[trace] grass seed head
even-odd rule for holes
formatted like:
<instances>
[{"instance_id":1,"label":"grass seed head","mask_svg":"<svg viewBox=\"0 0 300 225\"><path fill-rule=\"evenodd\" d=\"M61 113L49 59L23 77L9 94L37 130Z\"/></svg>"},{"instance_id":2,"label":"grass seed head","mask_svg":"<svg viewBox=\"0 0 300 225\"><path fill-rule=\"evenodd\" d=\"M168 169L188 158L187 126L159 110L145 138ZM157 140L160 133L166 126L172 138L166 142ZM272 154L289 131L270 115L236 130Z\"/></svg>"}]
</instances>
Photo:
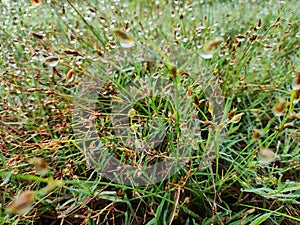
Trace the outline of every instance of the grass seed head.
<instances>
[{"instance_id":1,"label":"grass seed head","mask_svg":"<svg viewBox=\"0 0 300 225\"><path fill-rule=\"evenodd\" d=\"M71 82L74 81L74 75L73 77L74 73L74 69L70 69L67 73L66 78L65 78L67 82Z\"/></svg>"},{"instance_id":2,"label":"grass seed head","mask_svg":"<svg viewBox=\"0 0 300 225\"><path fill-rule=\"evenodd\" d=\"M223 38L219 37L216 38L209 42L204 44L203 49L203 51L207 53L208 52L214 51L223 40Z\"/></svg>"},{"instance_id":3,"label":"grass seed head","mask_svg":"<svg viewBox=\"0 0 300 225\"><path fill-rule=\"evenodd\" d=\"M42 33L32 32L31 31L32 36L33 36L39 39L43 39L47 36L46 35Z\"/></svg>"},{"instance_id":4,"label":"grass seed head","mask_svg":"<svg viewBox=\"0 0 300 225\"><path fill-rule=\"evenodd\" d=\"M297 115L297 113L293 111L294 112L291 112L288 116L289 119L294 120L299 119L300 115L299 112Z\"/></svg>"},{"instance_id":5,"label":"grass seed head","mask_svg":"<svg viewBox=\"0 0 300 225\"><path fill-rule=\"evenodd\" d=\"M267 164L273 162L277 158L277 154L272 150L268 148L263 148L259 150L258 158L261 164Z\"/></svg>"},{"instance_id":6,"label":"grass seed head","mask_svg":"<svg viewBox=\"0 0 300 225\"><path fill-rule=\"evenodd\" d=\"M36 170L36 172L42 176L45 176L48 172L48 164L41 158L33 157L35 158L32 158L29 162L33 164Z\"/></svg>"},{"instance_id":7,"label":"grass seed head","mask_svg":"<svg viewBox=\"0 0 300 225\"><path fill-rule=\"evenodd\" d=\"M134 108L131 108L128 112L128 117L131 118L135 117L138 113Z\"/></svg>"},{"instance_id":8,"label":"grass seed head","mask_svg":"<svg viewBox=\"0 0 300 225\"><path fill-rule=\"evenodd\" d=\"M201 56L205 59L210 59L212 58L214 53L219 45L223 40L223 38L219 37L217 37L211 41L208 42L204 44L203 48L203 52L201 52Z\"/></svg>"},{"instance_id":9,"label":"grass seed head","mask_svg":"<svg viewBox=\"0 0 300 225\"><path fill-rule=\"evenodd\" d=\"M285 100L283 99L280 100L280 101L276 103L273 107L273 112L275 116L282 116L286 110L286 105L287 105Z\"/></svg>"},{"instance_id":10,"label":"grass seed head","mask_svg":"<svg viewBox=\"0 0 300 225\"><path fill-rule=\"evenodd\" d=\"M45 62L51 67L56 67L58 65L59 61L59 57L57 56L50 56L45 58Z\"/></svg>"},{"instance_id":11,"label":"grass seed head","mask_svg":"<svg viewBox=\"0 0 300 225\"><path fill-rule=\"evenodd\" d=\"M6 210L7 213L10 214L23 214L27 211L28 211L30 207L33 202L35 197L35 193L32 191L25 191L21 193L20 193L16 196L14 201L10 204Z\"/></svg>"},{"instance_id":12,"label":"grass seed head","mask_svg":"<svg viewBox=\"0 0 300 225\"><path fill-rule=\"evenodd\" d=\"M294 99L293 100L293 104L297 104L299 102L300 96L300 89L299 89L295 91Z\"/></svg>"},{"instance_id":13,"label":"grass seed head","mask_svg":"<svg viewBox=\"0 0 300 225\"><path fill-rule=\"evenodd\" d=\"M293 80L292 85L293 90L300 90L300 71L298 71L298 72Z\"/></svg>"},{"instance_id":14,"label":"grass seed head","mask_svg":"<svg viewBox=\"0 0 300 225\"><path fill-rule=\"evenodd\" d=\"M261 135L260 131L256 130L254 130L253 134L253 138L258 139L262 136Z\"/></svg>"},{"instance_id":15,"label":"grass seed head","mask_svg":"<svg viewBox=\"0 0 300 225\"><path fill-rule=\"evenodd\" d=\"M214 116L214 104L210 101L209 100L208 111L211 115L212 116Z\"/></svg>"},{"instance_id":16,"label":"grass seed head","mask_svg":"<svg viewBox=\"0 0 300 225\"><path fill-rule=\"evenodd\" d=\"M117 36L120 42L120 45L125 48L130 48L134 46L135 44L135 43L132 37L129 36L126 32L119 30L114 30L115 35Z\"/></svg>"},{"instance_id":17,"label":"grass seed head","mask_svg":"<svg viewBox=\"0 0 300 225\"><path fill-rule=\"evenodd\" d=\"M36 5L41 4L42 4L43 1L41 0L31 0L32 4Z\"/></svg>"},{"instance_id":18,"label":"grass seed head","mask_svg":"<svg viewBox=\"0 0 300 225\"><path fill-rule=\"evenodd\" d=\"M256 27L256 29L260 29L262 25L261 17L260 19L259 17Z\"/></svg>"},{"instance_id":19,"label":"grass seed head","mask_svg":"<svg viewBox=\"0 0 300 225\"><path fill-rule=\"evenodd\" d=\"M231 118L230 122L235 123L239 123L241 119L244 114L245 113L240 113L232 117L232 120Z\"/></svg>"},{"instance_id":20,"label":"grass seed head","mask_svg":"<svg viewBox=\"0 0 300 225\"><path fill-rule=\"evenodd\" d=\"M227 118L231 119L233 117L236 110L236 108L234 108L228 113Z\"/></svg>"}]
</instances>

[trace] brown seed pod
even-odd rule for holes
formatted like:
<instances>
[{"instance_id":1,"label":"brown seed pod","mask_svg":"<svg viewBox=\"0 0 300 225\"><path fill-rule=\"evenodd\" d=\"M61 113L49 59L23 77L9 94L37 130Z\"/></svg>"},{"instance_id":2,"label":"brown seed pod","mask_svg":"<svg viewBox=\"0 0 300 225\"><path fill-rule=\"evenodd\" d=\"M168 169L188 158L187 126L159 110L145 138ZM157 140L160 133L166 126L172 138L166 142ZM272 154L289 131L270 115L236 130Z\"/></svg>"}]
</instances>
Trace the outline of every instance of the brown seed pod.
<instances>
[{"instance_id":1,"label":"brown seed pod","mask_svg":"<svg viewBox=\"0 0 300 225\"><path fill-rule=\"evenodd\" d=\"M67 54L78 56L82 56L82 54L78 51L70 49L67 49L63 51L66 55Z\"/></svg>"},{"instance_id":2,"label":"brown seed pod","mask_svg":"<svg viewBox=\"0 0 300 225\"><path fill-rule=\"evenodd\" d=\"M66 78L65 77L66 81L71 82L74 80L74 75L73 77L74 73L74 69L70 69L67 73Z\"/></svg>"},{"instance_id":3,"label":"brown seed pod","mask_svg":"<svg viewBox=\"0 0 300 225\"><path fill-rule=\"evenodd\" d=\"M253 137L254 139L258 139L262 136L261 135L260 131L256 130L254 130L253 133Z\"/></svg>"},{"instance_id":4,"label":"brown seed pod","mask_svg":"<svg viewBox=\"0 0 300 225\"><path fill-rule=\"evenodd\" d=\"M39 39L42 39L46 37L46 35L42 33L32 32L30 33L35 37Z\"/></svg>"},{"instance_id":5,"label":"brown seed pod","mask_svg":"<svg viewBox=\"0 0 300 225\"><path fill-rule=\"evenodd\" d=\"M44 1L40 0L31 0L32 4L37 4L35 5L40 4Z\"/></svg>"}]
</instances>

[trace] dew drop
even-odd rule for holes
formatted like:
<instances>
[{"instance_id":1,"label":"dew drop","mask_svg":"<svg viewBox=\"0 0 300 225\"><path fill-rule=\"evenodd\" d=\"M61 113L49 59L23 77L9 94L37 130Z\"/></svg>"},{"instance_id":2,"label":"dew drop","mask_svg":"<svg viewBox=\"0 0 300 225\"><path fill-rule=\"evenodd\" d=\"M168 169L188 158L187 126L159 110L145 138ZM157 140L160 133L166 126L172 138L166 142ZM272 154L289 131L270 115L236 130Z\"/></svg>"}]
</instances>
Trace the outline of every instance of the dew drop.
<instances>
[{"instance_id":1,"label":"dew drop","mask_svg":"<svg viewBox=\"0 0 300 225\"><path fill-rule=\"evenodd\" d=\"M122 40L122 38L120 41L120 45L125 48L130 48L135 46L135 42L132 40Z\"/></svg>"},{"instance_id":2,"label":"dew drop","mask_svg":"<svg viewBox=\"0 0 300 225\"><path fill-rule=\"evenodd\" d=\"M182 42L186 43L186 41L187 43L189 39L186 37L185 36L182 40Z\"/></svg>"},{"instance_id":3,"label":"dew drop","mask_svg":"<svg viewBox=\"0 0 300 225\"><path fill-rule=\"evenodd\" d=\"M112 34L108 33L107 36L108 40L111 41L113 40L113 38Z\"/></svg>"},{"instance_id":4,"label":"dew drop","mask_svg":"<svg viewBox=\"0 0 300 225\"><path fill-rule=\"evenodd\" d=\"M178 32L175 37L176 40L180 40L181 38L181 36Z\"/></svg>"},{"instance_id":5,"label":"dew drop","mask_svg":"<svg viewBox=\"0 0 300 225\"><path fill-rule=\"evenodd\" d=\"M206 29L206 26L200 25L202 26L199 26L195 29L199 30L203 30Z\"/></svg>"},{"instance_id":6,"label":"dew drop","mask_svg":"<svg viewBox=\"0 0 300 225\"><path fill-rule=\"evenodd\" d=\"M213 57L213 53L211 52L206 52L208 53L205 52L201 52L200 55L202 58L207 59L211 59Z\"/></svg>"}]
</instances>

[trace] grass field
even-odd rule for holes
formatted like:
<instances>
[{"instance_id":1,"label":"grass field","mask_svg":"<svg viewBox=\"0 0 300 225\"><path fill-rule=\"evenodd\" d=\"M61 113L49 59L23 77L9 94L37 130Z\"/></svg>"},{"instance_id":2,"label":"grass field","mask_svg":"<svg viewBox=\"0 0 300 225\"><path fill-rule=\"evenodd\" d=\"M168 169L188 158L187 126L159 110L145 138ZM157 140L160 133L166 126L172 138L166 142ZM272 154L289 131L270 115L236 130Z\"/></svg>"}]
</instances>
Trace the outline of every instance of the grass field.
<instances>
[{"instance_id":1,"label":"grass field","mask_svg":"<svg viewBox=\"0 0 300 225\"><path fill-rule=\"evenodd\" d=\"M256 225L261 224L300 224L300 113L299 109L300 87L300 4L297 0L285 1L186 1L182 0L130 1L109 0L73 1L7 1L1 0L0 74L0 224L148 224L204 224Z\"/></svg>"}]
</instances>

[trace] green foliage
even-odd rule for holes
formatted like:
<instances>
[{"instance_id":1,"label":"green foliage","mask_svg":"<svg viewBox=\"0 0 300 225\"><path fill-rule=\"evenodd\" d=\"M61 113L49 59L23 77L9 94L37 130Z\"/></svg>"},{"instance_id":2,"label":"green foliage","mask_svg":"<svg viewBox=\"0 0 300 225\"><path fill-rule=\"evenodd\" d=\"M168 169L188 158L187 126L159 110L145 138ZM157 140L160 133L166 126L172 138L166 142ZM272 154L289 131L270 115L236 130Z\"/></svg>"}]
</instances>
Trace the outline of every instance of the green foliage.
<instances>
[{"instance_id":1,"label":"green foliage","mask_svg":"<svg viewBox=\"0 0 300 225\"><path fill-rule=\"evenodd\" d=\"M300 43L298 1L164 1L43 1L40 5L27 1L2 1L0 40L0 195L1 199L0 224L224 224L299 224L300 165L299 98L299 75ZM108 179L102 171L94 168L95 163L88 159L88 151L79 144L76 127L85 127L88 121L74 121L74 108L84 108L83 102L96 105L96 123L100 152L107 151L126 165L137 166L151 165L172 158L174 154L183 166L175 173L154 184L144 186L120 184ZM175 90L164 97L149 95L135 102L132 109L124 107L119 115L129 117L130 121L125 128L138 137L150 140L153 135L165 129L167 134L160 145L146 152L140 152L127 144L122 132L116 132L113 121L115 115L110 103L115 100L115 107L139 91L154 93L158 86L166 83L171 85L163 88L159 93ZM82 82L104 82L94 99L77 93ZM18 194L30 190L34 199L20 199ZM193 151L178 158L182 146ZM95 144L92 139L85 139L86 146ZM149 77L157 81L144 84L144 80ZM128 84L133 84L134 91L127 93ZM101 167L108 162L104 159L97 166ZM125 48L134 42L134 48ZM121 178L126 180L126 174L121 174Z\"/></svg>"}]
</instances>

